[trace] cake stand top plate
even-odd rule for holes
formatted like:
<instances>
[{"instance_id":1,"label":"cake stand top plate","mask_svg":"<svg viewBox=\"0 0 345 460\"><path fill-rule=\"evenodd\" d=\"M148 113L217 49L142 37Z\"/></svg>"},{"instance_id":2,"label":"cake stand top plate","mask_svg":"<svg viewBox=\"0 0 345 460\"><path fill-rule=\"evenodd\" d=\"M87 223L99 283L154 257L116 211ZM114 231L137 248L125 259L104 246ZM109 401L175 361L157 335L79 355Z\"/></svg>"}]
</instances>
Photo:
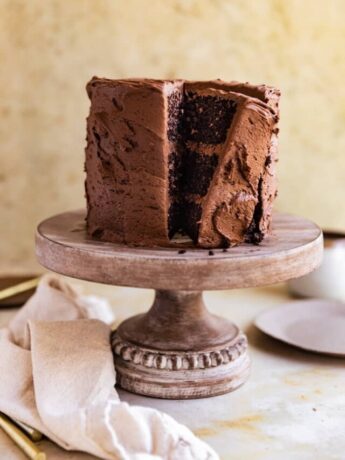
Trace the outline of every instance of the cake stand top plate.
<instances>
[{"instance_id":1,"label":"cake stand top plate","mask_svg":"<svg viewBox=\"0 0 345 460\"><path fill-rule=\"evenodd\" d=\"M211 252L205 249L189 248L181 255L178 248L135 248L119 244L107 243L91 239L86 233L85 224L85 210L78 210L57 215L47 219L38 226L36 237L36 251L39 262L45 267L55 272L76 278L107 284L160 289L199 290L209 290L251 287L277 283L306 274L318 267L321 263L323 247L322 231L315 224L306 219L286 214L274 214L272 232L259 246L244 244L228 249L226 253L221 249L216 249Z\"/></svg>"}]
</instances>

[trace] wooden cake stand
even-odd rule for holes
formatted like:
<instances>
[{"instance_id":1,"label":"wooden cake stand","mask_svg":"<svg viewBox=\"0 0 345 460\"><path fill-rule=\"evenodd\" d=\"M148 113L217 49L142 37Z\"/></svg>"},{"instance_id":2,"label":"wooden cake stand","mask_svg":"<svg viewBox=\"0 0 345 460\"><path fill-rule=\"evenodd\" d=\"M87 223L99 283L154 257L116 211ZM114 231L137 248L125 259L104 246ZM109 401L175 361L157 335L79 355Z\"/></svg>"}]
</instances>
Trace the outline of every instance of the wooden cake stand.
<instances>
[{"instance_id":1,"label":"wooden cake stand","mask_svg":"<svg viewBox=\"0 0 345 460\"><path fill-rule=\"evenodd\" d=\"M182 399L204 397L222 394L236 389L248 379L250 363L247 351L247 339L237 326L223 318L210 314L203 303L202 290L213 290L259 286L276 283L306 274L320 265L323 246L321 230L313 223L303 218L281 214L274 215L272 234L258 246L245 244L226 250L219 249L211 251L202 249L188 248L183 252L177 248L136 248L93 240L85 234L85 211L73 211L52 217L39 224L36 237L36 248L38 259L44 267L68 276L100 283L145 288L152 288L156 290L154 302L149 312L126 319L113 334L112 343L117 373L117 383L123 388L135 393L162 398Z\"/></svg>"}]
</instances>

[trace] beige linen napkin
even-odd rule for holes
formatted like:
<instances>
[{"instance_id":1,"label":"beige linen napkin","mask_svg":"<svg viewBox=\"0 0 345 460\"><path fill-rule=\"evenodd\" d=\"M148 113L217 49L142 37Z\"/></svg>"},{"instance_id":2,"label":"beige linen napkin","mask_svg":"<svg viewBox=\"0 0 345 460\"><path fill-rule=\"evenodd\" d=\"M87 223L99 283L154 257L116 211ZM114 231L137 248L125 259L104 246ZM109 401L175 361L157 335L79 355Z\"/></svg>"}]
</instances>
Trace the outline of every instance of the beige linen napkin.
<instances>
[{"instance_id":1,"label":"beige linen napkin","mask_svg":"<svg viewBox=\"0 0 345 460\"><path fill-rule=\"evenodd\" d=\"M194 436L191 431L167 415L153 409L130 405L120 401L114 386L116 379L109 339L111 327L99 319L86 319L98 317L109 321L111 316L103 303L97 314L97 298L86 299L80 296L71 286L54 276L48 275L42 279L35 293L10 323L7 329L0 330L0 411L36 428L65 449L84 451L105 459L142 460L154 459L185 460L209 460L219 458L209 446Z\"/></svg>"}]
</instances>

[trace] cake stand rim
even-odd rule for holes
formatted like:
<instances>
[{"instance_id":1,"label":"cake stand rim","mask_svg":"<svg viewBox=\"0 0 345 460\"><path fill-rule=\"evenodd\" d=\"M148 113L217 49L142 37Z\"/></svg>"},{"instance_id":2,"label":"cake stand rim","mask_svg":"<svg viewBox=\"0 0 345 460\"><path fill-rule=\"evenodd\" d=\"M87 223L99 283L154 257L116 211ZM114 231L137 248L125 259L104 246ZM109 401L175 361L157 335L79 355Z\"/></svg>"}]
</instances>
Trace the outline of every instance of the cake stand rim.
<instances>
[{"instance_id":1,"label":"cake stand rim","mask_svg":"<svg viewBox=\"0 0 345 460\"><path fill-rule=\"evenodd\" d=\"M224 253L216 249L213 256L208 255L209 249L186 248L186 254L178 254L179 248L141 248L89 240L84 242L84 246L60 238L49 236L43 227L55 220L70 216L80 220L85 214L85 209L57 214L44 220L38 225L36 233L36 252L38 260L44 267L61 274L75 278L107 284L159 289L198 290L211 290L260 286L273 284L304 275L318 267L322 261L323 237L321 229L313 222L305 218L285 213L274 213L273 220L286 219L304 224L312 235L302 244L296 243L290 247L277 250L272 245L271 252L263 253L264 244L259 246L245 245L230 249ZM257 276L252 275L254 264L257 268ZM245 255L237 254L244 248L248 251ZM183 277L187 274L191 275L191 271L196 276ZM248 269L248 273L243 272L244 267ZM147 272L140 275L139 270ZM92 244L96 244L96 248L91 248ZM127 273L118 273L123 269ZM285 263L284 268L279 264ZM241 266L242 272L238 271Z\"/></svg>"}]
</instances>

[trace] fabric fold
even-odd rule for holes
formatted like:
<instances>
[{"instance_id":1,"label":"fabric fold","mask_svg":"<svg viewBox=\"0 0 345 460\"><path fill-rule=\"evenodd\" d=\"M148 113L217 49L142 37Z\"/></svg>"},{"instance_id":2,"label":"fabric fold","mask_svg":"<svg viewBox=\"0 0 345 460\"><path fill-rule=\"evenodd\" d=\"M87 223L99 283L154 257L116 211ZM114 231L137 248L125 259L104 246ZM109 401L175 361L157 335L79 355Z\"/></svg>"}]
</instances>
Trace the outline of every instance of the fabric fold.
<instances>
[{"instance_id":1,"label":"fabric fold","mask_svg":"<svg viewBox=\"0 0 345 460\"><path fill-rule=\"evenodd\" d=\"M34 427L65 449L83 451L107 460L146 460L150 459L189 460L211 460L219 458L208 445L194 436L190 430L177 422L169 416L154 409L132 406L120 401L115 388L116 377L110 343L110 326L98 319L88 319L88 315L93 318L110 319L104 300L100 300L101 307L97 313L97 299L88 300L82 297L68 284L59 278L49 275L42 279L36 292L10 323L7 329L0 330L0 410Z\"/></svg>"}]
</instances>

